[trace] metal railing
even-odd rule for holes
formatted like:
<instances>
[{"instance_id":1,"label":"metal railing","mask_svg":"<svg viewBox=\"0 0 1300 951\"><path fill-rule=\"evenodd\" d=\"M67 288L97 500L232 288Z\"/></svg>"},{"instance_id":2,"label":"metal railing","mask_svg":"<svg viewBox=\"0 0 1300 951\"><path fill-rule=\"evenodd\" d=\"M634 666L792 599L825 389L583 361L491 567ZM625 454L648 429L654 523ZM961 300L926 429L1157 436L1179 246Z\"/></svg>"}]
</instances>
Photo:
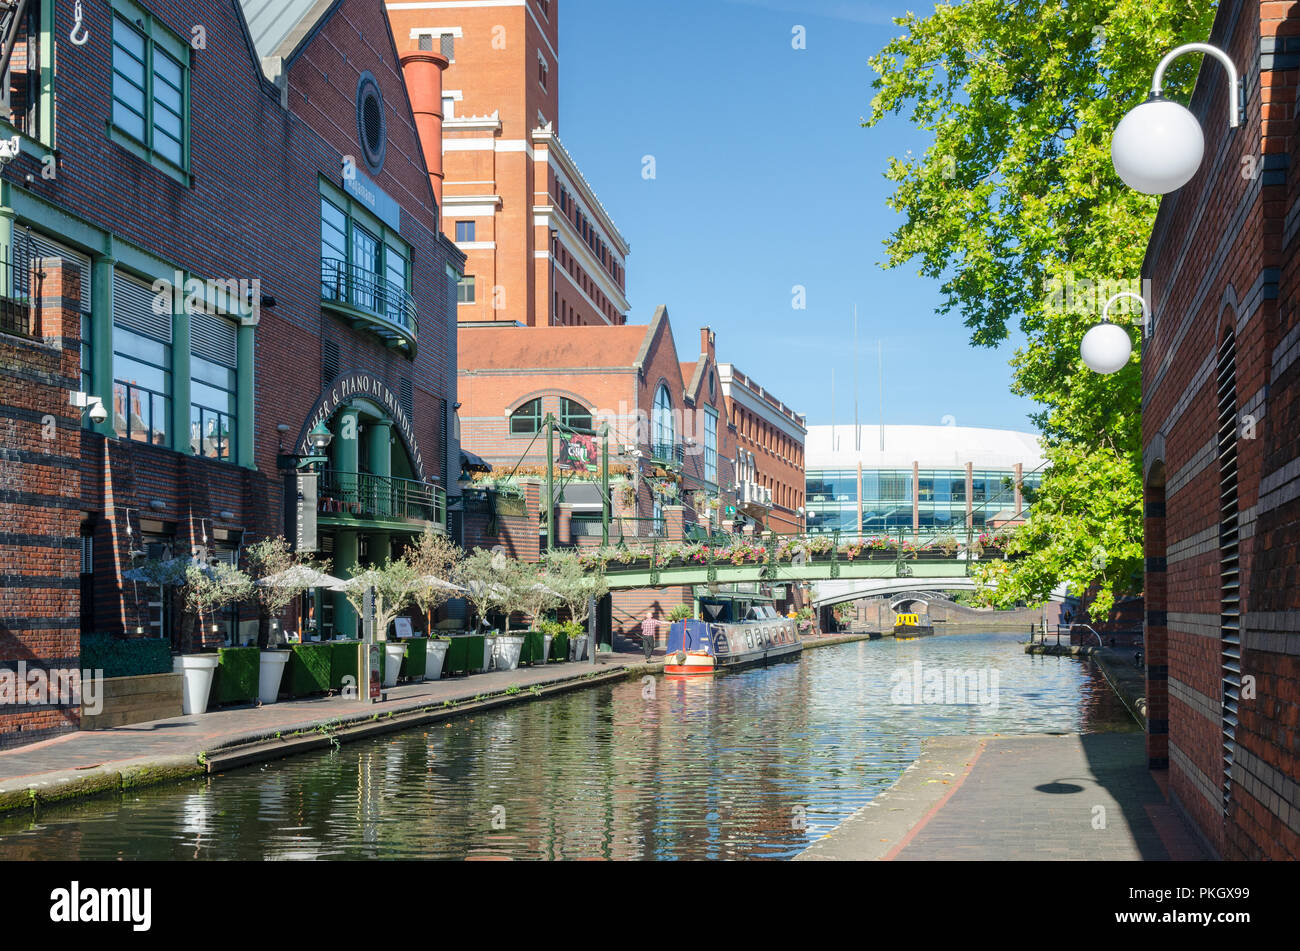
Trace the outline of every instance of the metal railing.
<instances>
[{"instance_id":1,"label":"metal railing","mask_svg":"<svg viewBox=\"0 0 1300 951\"><path fill-rule=\"evenodd\" d=\"M650 462L676 466L684 465L685 455L685 446L680 443L652 443L649 447Z\"/></svg>"},{"instance_id":2,"label":"metal railing","mask_svg":"<svg viewBox=\"0 0 1300 951\"><path fill-rule=\"evenodd\" d=\"M367 474L326 470L321 473L318 489L319 510L323 515L372 520L422 521L446 525L446 493L441 487L426 483Z\"/></svg>"},{"instance_id":3,"label":"metal railing","mask_svg":"<svg viewBox=\"0 0 1300 951\"><path fill-rule=\"evenodd\" d=\"M403 288L364 268L335 259L321 259L321 291L323 299L347 305L383 319L394 327L405 331L413 337L417 334L417 308L413 297Z\"/></svg>"}]
</instances>

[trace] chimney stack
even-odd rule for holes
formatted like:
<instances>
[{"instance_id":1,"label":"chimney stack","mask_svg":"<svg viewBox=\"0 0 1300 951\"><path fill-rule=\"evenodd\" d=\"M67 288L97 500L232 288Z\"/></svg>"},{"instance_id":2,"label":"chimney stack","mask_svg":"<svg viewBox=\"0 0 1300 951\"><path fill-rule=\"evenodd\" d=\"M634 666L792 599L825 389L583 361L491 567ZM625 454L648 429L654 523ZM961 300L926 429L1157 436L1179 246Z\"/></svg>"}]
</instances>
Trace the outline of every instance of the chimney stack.
<instances>
[{"instance_id":1,"label":"chimney stack","mask_svg":"<svg viewBox=\"0 0 1300 951\"><path fill-rule=\"evenodd\" d=\"M403 54L401 64L421 144L438 208L441 214L444 175L443 166L443 72L449 65L449 59L436 52L420 51Z\"/></svg>"}]
</instances>

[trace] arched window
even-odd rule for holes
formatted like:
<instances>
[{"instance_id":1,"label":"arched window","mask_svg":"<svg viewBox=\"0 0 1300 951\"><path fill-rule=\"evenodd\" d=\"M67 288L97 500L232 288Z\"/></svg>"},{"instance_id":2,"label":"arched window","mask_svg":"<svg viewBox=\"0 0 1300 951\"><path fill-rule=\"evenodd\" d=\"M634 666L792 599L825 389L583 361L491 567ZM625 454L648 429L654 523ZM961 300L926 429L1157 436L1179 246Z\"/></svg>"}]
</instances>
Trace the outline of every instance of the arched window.
<instances>
[{"instance_id":1,"label":"arched window","mask_svg":"<svg viewBox=\"0 0 1300 951\"><path fill-rule=\"evenodd\" d=\"M660 385L655 398L652 426L653 430L654 447L658 454L662 455L664 451L670 453L675 443L675 432L672 414L673 410L670 393L666 385Z\"/></svg>"},{"instance_id":2,"label":"arched window","mask_svg":"<svg viewBox=\"0 0 1300 951\"><path fill-rule=\"evenodd\" d=\"M537 398L518 407L510 417L510 432L517 435L534 434L540 431L542 422L542 410L541 399Z\"/></svg>"},{"instance_id":3,"label":"arched window","mask_svg":"<svg viewBox=\"0 0 1300 951\"><path fill-rule=\"evenodd\" d=\"M591 431L593 427L593 420L591 412L582 403L566 398L561 398L561 415L560 420L563 425L572 429L583 431Z\"/></svg>"}]
</instances>

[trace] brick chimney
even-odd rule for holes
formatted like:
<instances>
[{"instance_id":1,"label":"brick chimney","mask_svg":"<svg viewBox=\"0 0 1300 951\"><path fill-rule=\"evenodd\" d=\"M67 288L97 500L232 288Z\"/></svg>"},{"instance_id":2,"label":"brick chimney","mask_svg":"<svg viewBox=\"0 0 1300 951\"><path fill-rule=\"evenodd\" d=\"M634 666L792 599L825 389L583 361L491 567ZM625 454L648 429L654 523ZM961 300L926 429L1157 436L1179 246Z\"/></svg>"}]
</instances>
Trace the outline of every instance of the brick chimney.
<instances>
[{"instance_id":1,"label":"brick chimney","mask_svg":"<svg viewBox=\"0 0 1300 951\"><path fill-rule=\"evenodd\" d=\"M449 65L449 60L439 53L424 51L406 53L401 58L401 64L425 159L430 175L432 188L440 211L442 206L444 173L443 168L443 72Z\"/></svg>"}]
</instances>

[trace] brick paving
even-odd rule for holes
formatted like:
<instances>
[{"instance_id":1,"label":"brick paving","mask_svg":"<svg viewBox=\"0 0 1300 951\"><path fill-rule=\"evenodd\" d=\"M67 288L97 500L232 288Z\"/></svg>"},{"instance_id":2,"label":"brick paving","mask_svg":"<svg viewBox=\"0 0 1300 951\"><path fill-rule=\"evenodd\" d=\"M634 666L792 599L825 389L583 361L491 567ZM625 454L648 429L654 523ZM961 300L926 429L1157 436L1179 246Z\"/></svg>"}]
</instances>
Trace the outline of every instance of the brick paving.
<instances>
[{"instance_id":1,"label":"brick paving","mask_svg":"<svg viewBox=\"0 0 1300 951\"><path fill-rule=\"evenodd\" d=\"M595 666L585 661L471 675L388 688L388 701L370 706L336 696L287 701L259 707L243 706L212 710L202 716L183 716L102 730L73 733L25 747L0 752L0 783L15 781L37 781L50 774L137 761L144 758L184 756L283 733L305 730L342 718L399 712L449 700L466 701L480 695L499 693L514 685L523 688L581 678L593 670L603 673L644 663L641 655L601 654Z\"/></svg>"},{"instance_id":2,"label":"brick paving","mask_svg":"<svg viewBox=\"0 0 1300 951\"><path fill-rule=\"evenodd\" d=\"M936 737L925 740L922 756L893 786L798 857L802 860L1201 860L1210 858L1179 813L1169 804L1154 774L1147 770L1143 733L972 737Z\"/></svg>"},{"instance_id":3,"label":"brick paving","mask_svg":"<svg viewBox=\"0 0 1300 951\"><path fill-rule=\"evenodd\" d=\"M1147 768L1143 733L1000 737L987 740L966 777L947 800L887 857L902 860L965 859L995 860L1045 859L1070 860L1199 860L1207 857L1177 812L1170 806Z\"/></svg>"}]
</instances>

